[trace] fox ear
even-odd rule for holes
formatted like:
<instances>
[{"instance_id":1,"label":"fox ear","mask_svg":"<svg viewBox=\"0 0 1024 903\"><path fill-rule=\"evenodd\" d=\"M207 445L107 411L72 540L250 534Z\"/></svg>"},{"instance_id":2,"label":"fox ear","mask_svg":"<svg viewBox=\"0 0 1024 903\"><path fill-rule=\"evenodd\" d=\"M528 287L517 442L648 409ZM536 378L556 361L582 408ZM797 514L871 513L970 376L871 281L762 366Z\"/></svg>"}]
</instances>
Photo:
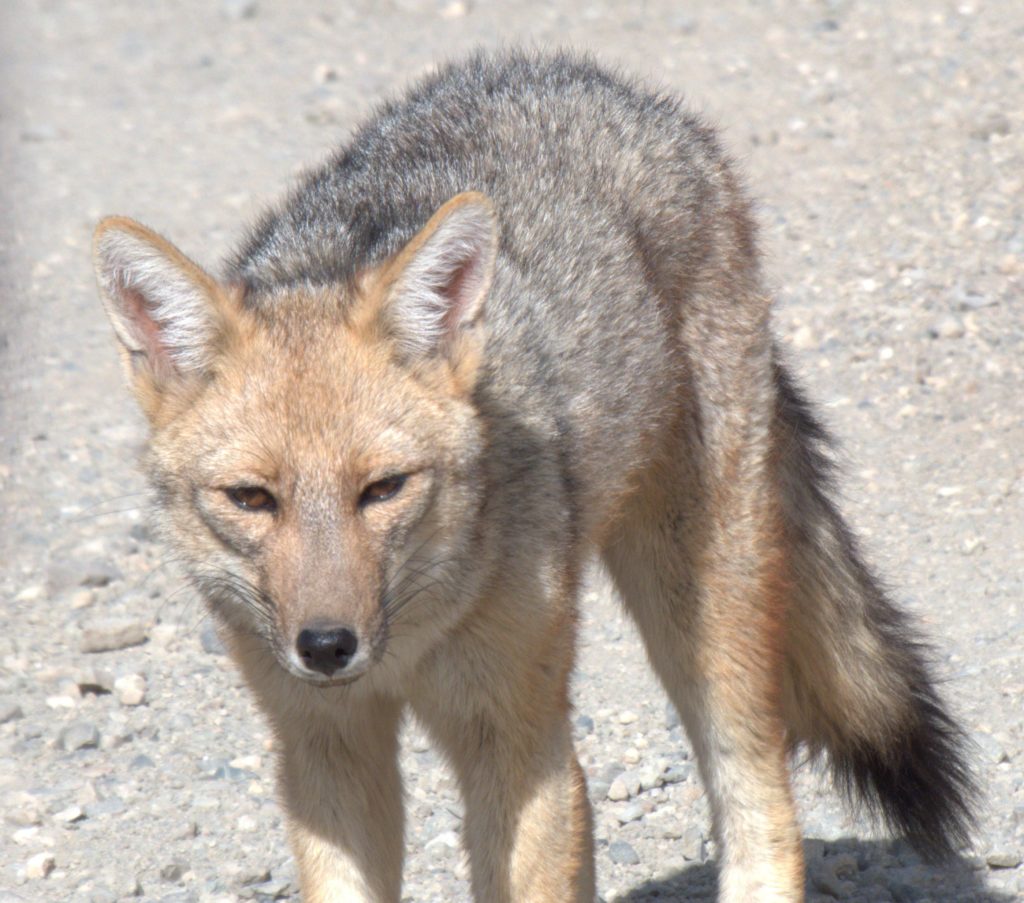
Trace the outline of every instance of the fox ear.
<instances>
[{"instance_id":1,"label":"fox ear","mask_svg":"<svg viewBox=\"0 0 1024 903\"><path fill-rule=\"evenodd\" d=\"M159 392L163 387L204 374L211 363L220 329L220 319L217 306L218 288L214 280L170 243L134 220L112 216L100 222L94 233L93 251L96 274L107 312L119 341L137 392L144 392L144 384Z\"/></svg>"},{"instance_id":2,"label":"fox ear","mask_svg":"<svg viewBox=\"0 0 1024 903\"><path fill-rule=\"evenodd\" d=\"M387 330L403 354L411 359L420 359L453 350L461 332L476 324L481 313L493 276L497 244L497 224L492 204L484 194L467 192L458 195L443 205L399 254L388 269L385 279L389 285L384 310Z\"/></svg>"}]
</instances>

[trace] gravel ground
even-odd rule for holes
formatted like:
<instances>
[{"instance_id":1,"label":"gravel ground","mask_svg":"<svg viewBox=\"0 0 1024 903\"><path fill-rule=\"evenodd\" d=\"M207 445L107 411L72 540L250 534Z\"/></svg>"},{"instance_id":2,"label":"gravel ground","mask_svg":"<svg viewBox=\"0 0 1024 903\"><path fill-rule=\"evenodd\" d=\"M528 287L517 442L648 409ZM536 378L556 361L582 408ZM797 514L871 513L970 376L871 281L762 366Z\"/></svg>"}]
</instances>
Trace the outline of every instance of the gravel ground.
<instances>
[{"instance_id":1,"label":"gravel ground","mask_svg":"<svg viewBox=\"0 0 1024 903\"><path fill-rule=\"evenodd\" d=\"M985 795L976 843L950 868L932 868L843 809L812 767L801 768L796 781L806 834L812 901L1002 901L1024 899L1024 674L1022 588L1024 577L1024 314L1024 6L1017 0L906 3L782 2L519 3L510 9L462 0L327 1L195 0L146 5L67 0L5 0L0 11L0 629L0 900L230 901L298 898L272 782L272 743L195 599L145 528L143 487L135 466L143 429L120 382L112 338L93 288L88 253L90 227L102 213L123 212L154 225L204 262L215 265L250 217L299 169L342 140L373 103L448 54L511 42L583 47L680 92L719 123L757 195L778 306L776 329L847 453L845 508L900 597L934 636L947 694L976 741L976 764ZM600 892L605 900L711 900L716 877L706 807L687 744L601 574L595 574L586 600L576 692L578 745L595 804ZM413 725L405 749L410 815L406 892L408 901L468 900L467 870L458 847L461 811L450 774Z\"/></svg>"}]
</instances>

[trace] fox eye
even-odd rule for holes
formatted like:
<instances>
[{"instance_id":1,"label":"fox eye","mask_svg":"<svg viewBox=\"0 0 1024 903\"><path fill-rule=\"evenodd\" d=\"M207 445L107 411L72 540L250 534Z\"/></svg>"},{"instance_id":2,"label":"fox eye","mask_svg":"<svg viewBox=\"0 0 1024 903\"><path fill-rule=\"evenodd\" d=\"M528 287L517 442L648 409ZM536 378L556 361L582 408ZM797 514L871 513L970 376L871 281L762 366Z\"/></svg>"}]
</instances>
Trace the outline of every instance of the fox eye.
<instances>
[{"instance_id":1,"label":"fox eye","mask_svg":"<svg viewBox=\"0 0 1024 903\"><path fill-rule=\"evenodd\" d=\"M278 506L274 497L266 490L260 487L250 486L228 488L225 492L228 497L235 505L244 510L274 512Z\"/></svg>"},{"instance_id":2,"label":"fox eye","mask_svg":"<svg viewBox=\"0 0 1024 903\"><path fill-rule=\"evenodd\" d=\"M360 507L374 503L389 500L398 494L406 481L406 475L395 475L370 483L363 491L359 500Z\"/></svg>"}]
</instances>

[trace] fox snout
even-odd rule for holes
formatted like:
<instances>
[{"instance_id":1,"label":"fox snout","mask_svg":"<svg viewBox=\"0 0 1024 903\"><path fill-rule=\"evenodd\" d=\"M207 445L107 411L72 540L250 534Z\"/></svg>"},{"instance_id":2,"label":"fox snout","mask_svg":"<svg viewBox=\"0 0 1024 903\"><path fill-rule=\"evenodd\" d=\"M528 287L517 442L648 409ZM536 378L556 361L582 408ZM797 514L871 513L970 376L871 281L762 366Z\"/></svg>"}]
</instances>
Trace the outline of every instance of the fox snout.
<instances>
[{"instance_id":1,"label":"fox snout","mask_svg":"<svg viewBox=\"0 0 1024 903\"><path fill-rule=\"evenodd\" d=\"M316 672L330 678L344 671L357 655L360 645L357 633L345 626L321 623L308 626L299 631L295 645L300 667L311 672Z\"/></svg>"}]
</instances>

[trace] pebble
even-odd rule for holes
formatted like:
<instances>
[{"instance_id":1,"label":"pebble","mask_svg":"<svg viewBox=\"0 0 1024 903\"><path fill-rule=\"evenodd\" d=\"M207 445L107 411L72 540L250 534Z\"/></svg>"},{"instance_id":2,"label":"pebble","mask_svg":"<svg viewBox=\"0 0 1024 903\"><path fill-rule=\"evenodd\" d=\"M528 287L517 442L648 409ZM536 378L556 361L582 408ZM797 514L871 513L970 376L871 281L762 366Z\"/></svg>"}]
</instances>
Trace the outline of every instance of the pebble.
<instances>
[{"instance_id":1,"label":"pebble","mask_svg":"<svg viewBox=\"0 0 1024 903\"><path fill-rule=\"evenodd\" d=\"M179 882L184 874L188 869L188 864L180 861L174 861L163 866L160 870L160 876L163 881L170 883L175 883Z\"/></svg>"},{"instance_id":2,"label":"pebble","mask_svg":"<svg viewBox=\"0 0 1024 903\"><path fill-rule=\"evenodd\" d=\"M625 782L621 778L617 778L611 782L607 792L607 798L612 801L624 801L630 799L630 792Z\"/></svg>"},{"instance_id":3,"label":"pebble","mask_svg":"<svg viewBox=\"0 0 1024 903\"><path fill-rule=\"evenodd\" d=\"M23 718L24 714L22 707L19 704L11 702L0 702L0 725Z\"/></svg>"},{"instance_id":4,"label":"pebble","mask_svg":"<svg viewBox=\"0 0 1024 903\"><path fill-rule=\"evenodd\" d=\"M257 15L258 9L258 3L254 0L222 0L221 7L223 13L228 19L237 20L252 19Z\"/></svg>"},{"instance_id":5,"label":"pebble","mask_svg":"<svg viewBox=\"0 0 1024 903\"><path fill-rule=\"evenodd\" d=\"M70 605L73 610L80 610L92 606L95 602L97 597L95 591L87 588L76 591L70 596Z\"/></svg>"},{"instance_id":6,"label":"pebble","mask_svg":"<svg viewBox=\"0 0 1024 903\"><path fill-rule=\"evenodd\" d=\"M141 621L122 618L106 618L93 621L83 626L80 647L81 651L87 653L95 653L120 650L145 643L147 639L147 628Z\"/></svg>"},{"instance_id":7,"label":"pebble","mask_svg":"<svg viewBox=\"0 0 1024 903\"><path fill-rule=\"evenodd\" d=\"M702 861L706 858L705 847L705 839L700 828L695 825L690 825L683 831L679 841L679 848L684 858L689 861Z\"/></svg>"},{"instance_id":8,"label":"pebble","mask_svg":"<svg viewBox=\"0 0 1024 903\"><path fill-rule=\"evenodd\" d=\"M856 858L847 854L824 858L811 873L811 880L814 887L821 892L832 896L838 899L844 899L852 894L856 889L856 885L848 879L857 875L858 869Z\"/></svg>"},{"instance_id":9,"label":"pebble","mask_svg":"<svg viewBox=\"0 0 1024 903\"><path fill-rule=\"evenodd\" d=\"M141 705L145 701L147 688L146 680L143 675L135 673L122 676L116 679L114 683L114 693L120 704L130 707Z\"/></svg>"},{"instance_id":10,"label":"pebble","mask_svg":"<svg viewBox=\"0 0 1024 903\"><path fill-rule=\"evenodd\" d=\"M54 854L47 852L42 852L31 857L27 862L25 868L25 875L27 879L34 880L46 878L54 870L56 862Z\"/></svg>"},{"instance_id":11,"label":"pebble","mask_svg":"<svg viewBox=\"0 0 1024 903\"><path fill-rule=\"evenodd\" d=\"M440 833L430 839L425 845L425 849L435 855L439 853L446 855L453 850L458 849L460 844L460 840L459 833L454 830L448 830Z\"/></svg>"},{"instance_id":12,"label":"pebble","mask_svg":"<svg viewBox=\"0 0 1024 903\"><path fill-rule=\"evenodd\" d=\"M810 326L804 325L797 328L792 335L792 344L794 348L801 350L811 350L818 347L818 341L813 331Z\"/></svg>"},{"instance_id":13,"label":"pebble","mask_svg":"<svg viewBox=\"0 0 1024 903\"><path fill-rule=\"evenodd\" d=\"M114 673L109 669L101 667L88 667L75 672L74 680L81 694L88 694L99 695L113 692L115 681Z\"/></svg>"},{"instance_id":14,"label":"pebble","mask_svg":"<svg viewBox=\"0 0 1024 903\"><path fill-rule=\"evenodd\" d=\"M953 339L962 338L965 334L965 325L961 319L952 315L948 315L940 320L929 328L929 334L934 338Z\"/></svg>"},{"instance_id":15,"label":"pebble","mask_svg":"<svg viewBox=\"0 0 1024 903\"><path fill-rule=\"evenodd\" d=\"M634 803L619 808L615 814L620 824L626 824L643 818L645 814L644 808L639 803Z\"/></svg>"},{"instance_id":16,"label":"pebble","mask_svg":"<svg viewBox=\"0 0 1024 903\"><path fill-rule=\"evenodd\" d=\"M1022 857L1020 851L1004 850L990 852L986 857L986 862L989 867L993 869L1013 869L1021 865Z\"/></svg>"},{"instance_id":17,"label":"pebble","mask_svg":"<svg viewBox=\"0 0 1024 903\"><path fill-rule=\"evenodd\" d=\"M608 849L609 856L614 863L621 865L634 865L640 863L640 858L634 847L627 842L622 840L615 840L610 843Z\"/></svg>"},{"instance_id":18,"label":"pebble","mask_svg":"<svg viewBox=\"0 0 1024 903\"><path fill-rule=\"evenodd\" d=\"M274 879L254 886L248 889L252 891L254 896L257 900L275 900L284 898L290 896L292 889L291 882L281 879Z\"/></svg>"},{"instance_id":19,"label":"pebble","mask_svg":"<svg viewBox=\"0 0 1024 903\"><path fill-rule=\"evenodd\" d=\"M678 711L672 703L668 700L665 707L665 728L670 731L681 726Z\"/></svg>"},{"instance_id":20,"label":"pebble","mask_svg":"<svg viewBox=\"0 0 1024 903\"><path fill-rule=\"evenodd\" d=\"M14 825L25 827L35 826L41 824L43 818L44 808L42 802L36 795L23 791L13 791L4 796L4 819Z\"/></svg>"},{"instance_id":21,"label":"pebble","mask_svg":"<svg viewBox=\"0 0 1024 903\"><path fill-rule=\"evenodd\" d=\"M53 821L63 824L70 824L81 820L85 818L85 814L81 807L73 805L61 810L53 815Z\"/></svg>"},{"instance_id":22,"label":"pebble","mask_svg":"<svg viewBox=\"0 0 1024 903\"><path fill-rule=\"evenodd\" d=\"M1011 130L1011 123L1007 116L1000 112L992 112L987 114L970 129L970 136L975 139L984 141L989 139L994 135L1004 136L1009 134Z\"/></svg>"},{"instance_id":23,"label":"pebble","mask_svg":"<svg viewBox=\"0 0 1024 903\"><path fill-rule=\"evenodd\" d=\"M100 741L100 733L96 725L90 722L76 721L62 729L59 736L59 743L61 748L68 752L84 749L98 748Z\"/></svg>"},{"instance_id":24,"label":"pebble","mask_svg":"<svg viewBox=\"0 0 1024 903\"><path fill-rule=\"evenodd\" d=\"M102 818L108 816L121 814L128 810L124 801L120 798L116 796L111 796L95 802L89 803L85 806L85 814L87 818L94 819Z\"/></svg>"},{"instance_id":25,"label":"pebble","mask_svg":"<svg viewBox=\"0 0 1024 903\"><path fill-rule=\"evenodd\" d=\"M33 584L22 589L14 597L15 602L30 603L39 601L45 597L46 591L45 585L37 584Z\"/></svg>"},{"instance_id":26,"label":"pebble","mask_svg":"<svg viewBox=\"0 0 1024 903\"><path fill-rule=\"evenodd\" d=\"M595 729L595 723L593 719L586 715L579 715L576 720L575 724L576 730L576 735L578 738L592 734Z\"/></svg>"},{"instance_id":27,"label":"pebble","mask_svg":"<svg viewBox=\"0 0 1024 903\"><path fill-rule=\"evenodd\" d=\"M211 655L222 656L226 654L226 650L214 624L208 618L200 630L200 641L202 649Z\"/></svg>"}]
</instances>

